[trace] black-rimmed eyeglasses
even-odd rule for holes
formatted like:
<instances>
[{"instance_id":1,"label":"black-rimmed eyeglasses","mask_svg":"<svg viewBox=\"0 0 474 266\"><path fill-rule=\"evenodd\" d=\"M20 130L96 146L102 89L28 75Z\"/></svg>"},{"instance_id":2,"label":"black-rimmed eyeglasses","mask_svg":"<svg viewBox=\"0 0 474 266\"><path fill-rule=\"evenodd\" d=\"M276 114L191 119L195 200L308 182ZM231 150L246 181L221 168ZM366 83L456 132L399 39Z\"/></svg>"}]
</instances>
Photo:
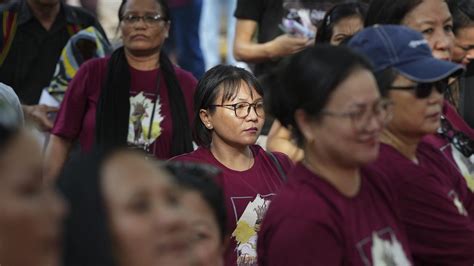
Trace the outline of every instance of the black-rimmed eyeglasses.
<instances>
[{"instance_id":1,"label":"black-rimmed eyeglasses","mask_svg":"<svg viewBox=\"0 0 474 266\"><path fill-rule=\"evenodd\" d=\"M232 104L227 104L219 105L217 104L209 105L209 107L221 107L226 108L232 110L234 110L235 116L239 118L243 118L247 117L250 113L252 106L255 112L258 117L262 117L264 114L264 105L263 101L253 103L243 102Z\"/></svg>"}]
</instances>

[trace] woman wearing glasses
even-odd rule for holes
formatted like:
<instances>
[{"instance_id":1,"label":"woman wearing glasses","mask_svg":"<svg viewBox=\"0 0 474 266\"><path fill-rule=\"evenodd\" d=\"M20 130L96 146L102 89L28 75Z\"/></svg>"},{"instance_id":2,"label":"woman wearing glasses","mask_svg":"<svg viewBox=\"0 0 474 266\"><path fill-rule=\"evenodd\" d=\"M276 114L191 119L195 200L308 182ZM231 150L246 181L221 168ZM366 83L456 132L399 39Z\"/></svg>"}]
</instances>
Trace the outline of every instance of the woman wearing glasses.
<instances>
[{"instance_id":1,"label":"woman wearing glasses","mask_svg":"<svg viewBox=\"0 0 474 266\"><path fill-rule=\"evenodd\" d=\"M397 194L400 216L406 230L415 265L470 265L474 263L474 208L473 194L468 190L465 181L453 165L449 164L438 150L421 140L424 136L435 133L440 126L443 103L443 93L447 88L447 79L462 72L461 66L434 58L426 40L417 32L403 26L386 25L370 27L358 34L349 42L349 46L366 55L372 62L376 71L380 71L381 75L391 76L391 81L381 88L394 103L392 120L382 133L380 155L374 166L388 175L394 192Z\"/></svg>"},{"instance_id":2,"label":"woman wearing glasses","mask_svg":"<svg viewBox=\"0 0 474 266\"><path fill-rule=\"evenodd\" d=\"M263 91L256 79L252 74L243 69L232 66L219 65L206 72L203 78L199 81L195 96L195 115L193 136L199 147L195 152L175 157L174 160L201 162L213 165L221 169L222 173L217 179L224 192L228 217L227 230L230 234L231 242L225 253L225 265L256 265L256 235L259 230L261 222L272 197L276 194L286 179L286 174L291 166L291 161L284 155L280 153L268 153L255 143L260 133L265 117L263 101Z\"/></svg>"},{"instance_id":3,"label":"woman wearing glasses","mask_svg":"<svg viewBox=\"0 0 474 266\"><path fill-rule=\"evenodd\" d=\"M289 173L289 181L271 203L259 234L258 251L259 265L410 265L410 255L404 234L396 214L396 208L389 185L384 176L366 165L377 158L379 149L379 135L391 116L391 103L380 95L370 64L360 56L343 47L334 47L326 45L316 45L291 58L281 69L275 81L270 99L270 110L284 126L291 126L305 154L304 159Z\"/></svg>"},{"instance_id":4,"label":"woman wearing glasses","mask_svg":"<svg viewBox=\"0 0 474 266\"><path fill-rule=\"evenodd\" d=\"M89 152L94 143L103 148L127 145L138 149L142 149L151 155L161 159L166 159L192 150L192 137L190 132L192 115L192 98L197 80L189 73L173 65L168 58L161 50L164 40L167 38L170 24L169 17L169 10L164 0L123 0L119 10L120 29L124 45L117 49L109 58L92 60L82 66L69 86L57 117L48 149L45 176L52 179L57 175L68 156L74 141L79 140L82 152Z\"/></svg>"}]
</instances>

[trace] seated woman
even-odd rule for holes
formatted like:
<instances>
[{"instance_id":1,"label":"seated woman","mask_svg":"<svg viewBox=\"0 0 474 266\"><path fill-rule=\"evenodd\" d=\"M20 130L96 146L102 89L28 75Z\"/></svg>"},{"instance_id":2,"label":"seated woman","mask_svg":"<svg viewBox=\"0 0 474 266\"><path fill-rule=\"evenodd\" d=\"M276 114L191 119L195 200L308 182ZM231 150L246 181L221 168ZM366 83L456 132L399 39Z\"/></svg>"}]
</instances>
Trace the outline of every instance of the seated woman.
<instances>
[{"instance_id":1,"label":"seated woman","mask_svg":"<svg viewBox=\"0 0 474 266\"><path fill-rule=\"evenodd\" d=\"M41 175L42 158L40 146L35 139L26 129L21 129L19 125L23 125L23 121L18 121L19 114L4 101L0 97L0 234L0 260L2 265L17 266L35 265L40 266L60 266L61 240L61 228L66 211L66 206L50 184L44 184Z\"/></svg>"},{"instance_id":2,"label":"seated woman","mask_svg":"<svg viewBox=\"0 0 474 266\"><path fill-rule=\"evenodd\" d=\"M295 56L282 66L276 77L270 101L270 110L284 126L291 126L305 154L304 159L289 173L289 181L271 203L259 234L258 245L259 265L411 265L410 253L401 224L397 216L395 202L387 181L382 174L366 166L377 158L379 147L379 136L385 124L391 117L390 103L380 95L370 64L364 59L346 48L321 45L306 50Z\"/></svg>"},{"instance_id":3,"label":"seated woman","mask_svg":"<svg viewBox=\"0 0 474 266\"><path fill-rule=\"evenodd\" d=\"M59 180L59 187L70 207L70 212L65 224L63 266L83 266L88 265L103 266L193 265L195 259L191 251L191 246L194 241L187 218L187 214L181 203L181 193L178 186L172 182L170 175L154 161L135 151L124 150L104 154L92 153L74 160L66 166Z\"/></svg>"},{"instance_id":4,"label":"seated woman","mask_svg":"<svg viewBox=\"0 0 474 266\"><path fill-rule=\"evenodd\" d=\"M443 103L443 93L447 88L447 81L450 77L458 75L463 71L460 65L436 59L432 55L427 42L420 33L403 26L386 25L370 27L355 36L349 43L350 47L367 56L381 75L393 75L388 86L380 88L394 102L393 118L382 134L382 142L379 159L375 162L374 167L386 173L399 200L399 212L405 227L415 263L419 265L470 265L474 263L474 196L468 189L465 181L454 165L450 164L437 149L422 141L423 136L435 133L440 126Z\"/></svg>"},{"instance_id":5,"label":"seated woman","mask_svg":"<svg viewBox=\"0 0 474 266\"><path fill-rule=\"evenodd\" d=\"M408 27L423 34L424 38L426 39L434 57L438 59L449 61L453 60L453 52L455 37L453 33L453 17L450 11L449 5L456 5L461 1L431 0L379 0L375 1L371 1L367 15L365 25L369 26L377 24L400 24ZM465 101L457 97L449 97L452 88L444 93L446 99L443 104L443 127L439 133L435 132L424 137L423 141L428 143L443 152L448 163L456 165L459 171L466 175L466 179L469 181L474 178L474 164L468 160L474 153L474 130L463 119L456 109L455 105L460 101ZM460 138L454 138L455 134L464 136ZM467 6L472 5L471 1ZM455 100L450 102L450 98ZM465 171L469 169L472 171Z\"/></svg>"},{"instance_id":6,"label":"seated woman","mask_svg":"<svg viewBox=\"0 0 474 266\"><path fill-rule=\"evenodd\" d=\"M353 2L351 3L343 3L334 5L326 14L319 26L316 37L316 44L324 43L328 43L336 46L341 44L363 28L367 5L366 4ZM268 150L281 152L287 155L295 162L297 162L303 159L304 155L303 151L296 144L290 131L281 125L278 121L274 121L268 135L267 143L266 145Z\"/></svg>"},{"instance_id":7,"label":"seated woman","mask_svg":"<svg viewBox=\"0 0 474 266\"><path fill-rule=\"evenodd\" d=\"M207 165L195 163L171 161L166 164L166 168L170 171L180 187L184 190L181 199L183 205L186 209L188 221L191 225L192 234L195 239L192 246L197 265L216 266L220 266L224 265L223 255L228 243L228 237L226 229L226 213L224 197L222 190L214 180L219 171L215 168Z\"/></svg>"},{"instance_id":8,"label":"seated woman","mask_svg":"<svg viewBox=\"0 0 474 266\"><path fill-rule=\"evenodd\" d=\"M199 147L196 151L176 157L172 160L201 162L215 166L223 172L216 178L224 193L228 219L227 230L233 236L225 254L225 265L241 265L245 263L252 265L256 263L256 236L267 207L272 199L286 179L286 174L292 165L290 160L284 155L279 153L268 153L255 143L260 133L265 116L263 101L263 91L255 77L246 70L232 66L219 65L209 70L198 83L195 98L194 138Z\"/></svg>"},{"instance_id":9,"label":"seated woman","mask_svg":"<svg viewBox=\"0 0 474 266\"><path fill-rule=\"evenodd\" d=\"M165 159L193 150L190 130L192 115L192 102L195 86L197 82L191 74L172 65L166 54L161 51L164 40L167 38L170 24L168 7L165 0L123 0L119 10L120 29L124 46L119 48L108 58L90 60L82 65L67 90L55 123L48 148L45 170L45 178L54 178L59 172L67 158L74 141L79 140L82 152L90 151L94 143L103 148L126 145L144 150L151 155L161 159Z\"/></svg>"}]
</instances>

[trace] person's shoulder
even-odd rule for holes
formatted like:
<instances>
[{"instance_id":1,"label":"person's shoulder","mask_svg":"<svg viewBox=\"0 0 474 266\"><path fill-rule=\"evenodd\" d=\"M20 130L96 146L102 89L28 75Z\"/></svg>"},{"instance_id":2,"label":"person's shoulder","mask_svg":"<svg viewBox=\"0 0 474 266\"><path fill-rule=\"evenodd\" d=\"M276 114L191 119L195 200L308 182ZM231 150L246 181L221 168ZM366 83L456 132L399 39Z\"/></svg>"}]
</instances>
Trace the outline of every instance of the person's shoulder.
<instances>
[{"instance_id":1,"label":"person's shoulder","mask_svg":"<svg viewBox=\"0 0 474 266\"><path fill-rule=\"evenodd\" d=\"M179 155L176 156L168 160L173 161L181 161L198 162L205 163L208 161L204 158L207 158L209 153L207 149L202 147L198 147L197 149L191 152Z\"/></svg>"},{"instance_id":2,"label":"person's shoulder","mask_svg":"<svg viewBox=\"0 0 474 266\"><path fill-rule=\"evenodd\" d=\"M197 80L193 75L192 73L186 70L185 70L178 66L174 65L174 69L176 74L176 76L180 82L184 81L188 81L197 82Z\"/></svg>"},{"instance_id":3,"label":"person's shoulder","mask_svg":"<svg viewBox=\"0 0 474 266\"><path fill-rule=\"evenodd\" d=\"M91 78L94 77L98 77L98 80L102 80L105 76L107 69L108 65L109 57L104 57L106 58L95 58L88 60L81 65L78 70L73 80L82 79L83 79L87 77Z\"/></svg>"},{"instance_id":4,"label":"person's shoulder","mask_svg":"<svg viewBox=\"0 0 474 266\"><path fill-rule=\"evenodd\" d=\"M81 65L81 68L88 69L92 69L96 70L106 68L108 64L110 57L106 56L108 57L96 58L95 58L88 60Z\"/></svg>"},{"instance_id":5,"label":"person's shoulder","mask_svg":"<svg viewBox=\"0 0 474 266\"><path fill-rule=\"evenodd\" d=\"M282 167L285 172L288 172L294 165L290 158L285 154L280 152L271 152L267 151L262 147L259 145L255 144L250 146L250 147L254 154L261 157L265 157L273 161L275 158L278 162ZM273 156L274 158L270 158L268 157Z\"/></svg>"},{"instance_id":6,"label":"person's shoulder","mask_svg":"<svg viewBox=\"0 0 474 266\"><path fill-rule=\"evenodd\" d=\"M339 216L340 212L334 208L334 205L328 203L328 199L325 198L323 194L315 193L314 188L302 182L290 182L282 187L282 188L272 200L268 214L275 217L275 220L299 219L318 223L329 224L333 222L335 218ZM316 209L319 211L308 211L308 206L311 206L311 209Z\"/></svg>"}]
</instances>

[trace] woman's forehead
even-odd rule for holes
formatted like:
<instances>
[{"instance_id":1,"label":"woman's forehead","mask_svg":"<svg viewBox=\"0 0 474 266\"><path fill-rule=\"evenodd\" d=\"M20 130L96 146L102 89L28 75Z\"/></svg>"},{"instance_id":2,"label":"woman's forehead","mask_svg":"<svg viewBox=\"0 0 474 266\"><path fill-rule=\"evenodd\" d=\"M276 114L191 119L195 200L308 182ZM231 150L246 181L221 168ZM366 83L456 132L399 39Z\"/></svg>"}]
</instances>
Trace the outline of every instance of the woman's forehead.
<instances>
[{"instance_id":1,"label":"woman's forehead","mask_svg":"<svg viewBox=\"0 0 474 266\"><path fill-rule=\"evenodd\" d=\"M219 91L217 95L217 102L225 102L239 100L254 100L262 97L261 95L257 92L255 88L243 80L238 81L240 82L232 82L224 83L219 86Z\"/></svg>"},{"instance_id":2,"label":"woman's forehead","mask_svg":"<svg viewBox=\"0 0 474 266\"><path fill-rule=\"evenodd\" d=\"M127 12L152 12L156 13L161 11L161 7L159 3L155 0L128 0L124 7L124 13Z\"/></svg>"}]
</instances>

